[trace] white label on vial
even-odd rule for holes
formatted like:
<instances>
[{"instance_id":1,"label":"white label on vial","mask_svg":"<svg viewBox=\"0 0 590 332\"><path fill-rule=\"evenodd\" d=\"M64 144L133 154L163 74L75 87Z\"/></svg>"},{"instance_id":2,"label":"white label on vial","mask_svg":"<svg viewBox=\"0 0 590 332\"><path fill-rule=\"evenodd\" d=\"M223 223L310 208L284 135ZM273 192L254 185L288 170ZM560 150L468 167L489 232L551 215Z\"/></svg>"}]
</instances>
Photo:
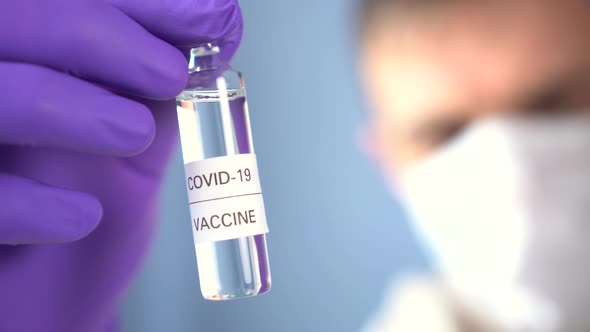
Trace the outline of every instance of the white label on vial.
<instances>
[{"instance_id":1,"label":"white label on vial","mask_svg":"<svg viewBox=\"0 0 590 332\"><path fill-rule=\"evenodd\" d=\"M192 226L195 243L199 243L226 240L267 233L268 229L255 154L239 154L230 156L219 157L196 161L185 164L185 175L190 208Z\"/></svg>"}]
</instances>

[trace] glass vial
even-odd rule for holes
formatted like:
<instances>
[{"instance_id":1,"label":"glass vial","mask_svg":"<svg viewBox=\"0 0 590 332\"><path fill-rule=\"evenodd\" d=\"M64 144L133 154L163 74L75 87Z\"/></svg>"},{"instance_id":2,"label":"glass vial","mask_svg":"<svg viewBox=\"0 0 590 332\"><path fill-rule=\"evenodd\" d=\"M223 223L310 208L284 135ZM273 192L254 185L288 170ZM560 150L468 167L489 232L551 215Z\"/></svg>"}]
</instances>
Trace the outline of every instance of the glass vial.
<instances>
[{"instance_id":1,"label":"glass vial","mask_svg":"<svg viewBox=\"0 0 590 332\"><path fill-rule=\"evenodd\" d=\"M267 292L271 286L271 281L265 235L268 231L253 146L244 81L241 73L232 70L221 62L219 56L220 48L214 43L208 43L190 50L189 69L189 78L186 88L177 98L177 111L188 196L201 290L205 300L222 300L257 295Z\"/></svg>"}]
</instances>

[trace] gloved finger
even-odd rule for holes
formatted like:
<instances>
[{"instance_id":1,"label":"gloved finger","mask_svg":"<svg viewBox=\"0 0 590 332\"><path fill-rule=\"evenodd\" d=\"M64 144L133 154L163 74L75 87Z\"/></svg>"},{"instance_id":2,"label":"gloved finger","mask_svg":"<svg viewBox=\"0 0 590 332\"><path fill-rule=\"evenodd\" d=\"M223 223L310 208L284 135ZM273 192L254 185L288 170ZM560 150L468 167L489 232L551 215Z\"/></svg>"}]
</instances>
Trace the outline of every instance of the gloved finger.
<instances>
[{"instance_id":1,"label":"gloved finger","mask_svg":"<svg viewBox=\"0 0 590 332\"><path fill-rule=\"evenodd\" d=\"M13 79L0 79L0 143L9 144L58 147L81 151L120 156L135 155L146 149L153 139L155 132L155 123L150 110L142 104L116 95L97 86L51 69L34 65L0 62L0 77Z\"/></svg>"},{"instance_id":2,"label":"gloved finger","mask_svg":"<svg viewBox=\"0 0 590 332\"><path fill-rule=\"evenodd\" d=\"M154 34L174 45L183 48L191 47L207 42L216 41L220 47L223 59L229 61L237 49L242 36L243 24L241 12L237 0L109 0L114 5Z\"/></svg>"},{"instance_id":3,"label":"gloved finger","mask_svg":"<svg viewBox=\"0 0 590 332\"><path fill-rule=\"evenodd\" d=\"M0 244L34 244L67 242L81 239L91 232L98 224L102 216L102 207L99 201L89 194L47 186L32 180L4 173L0 173L0 220Z\"/></svg>"},{"instance_id":4,"label":"gloved finger","mask_svg":"<svg viewBox=\"0 0 590 332\"><path fill-rule=\"evenodd\" d=\"M137 170L142 174L148 177L155 178L163 178L169 165L167 162L154 162L154 160L161 160L165 161L170 159L170 156L175 150L170 148L175 145L178 139L178 124L176 108L176 103L174 100L164 101L159 101L136 99L140 102L146 105L151 110L157 124L157 128L156 135L151 145L143 153L124 159L130 168Z\"/></svg>"},{"instance_id":5,"label":"gloved finger","mask_svg":"<svg viewBox=\"0 0 590 332\"><path fill-rule=\"evenodd\" d=\"M156 99L169 99L174 97L184 88L187 78L187 65L184 56L174 47L154 36L119 10L102 1L36 1L34 5L27 0L18 1L0 1L0 21L3 27L11 27L6 29L0 29L0 60L46 65L130 94Z\"/></svg>"}]
</instances>

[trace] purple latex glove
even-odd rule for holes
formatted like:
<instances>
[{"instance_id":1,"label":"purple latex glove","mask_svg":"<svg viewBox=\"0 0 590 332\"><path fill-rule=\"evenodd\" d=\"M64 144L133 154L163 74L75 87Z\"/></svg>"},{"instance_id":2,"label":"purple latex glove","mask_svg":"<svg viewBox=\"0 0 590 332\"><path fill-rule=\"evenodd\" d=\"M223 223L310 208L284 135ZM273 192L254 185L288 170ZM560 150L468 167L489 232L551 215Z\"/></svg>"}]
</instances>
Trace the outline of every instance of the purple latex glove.
<instances>
[{"instance_id":1,"label":"purple latex glove","mask_svg":"<svg viewBox=\"0 0 590 332\"><path fill-rule=\"evenodd\" d=\"M154 217L160 184L177 136L177 125L174 98L187 82L187 65L184 55L176 49L218 39L225 59L229 60L239 44L242 28L241 13L235 0L0 0L0 331L53 332L100 332L116 330L118 305L149 244L154 227Z\"/></svg>"}]
</instances>

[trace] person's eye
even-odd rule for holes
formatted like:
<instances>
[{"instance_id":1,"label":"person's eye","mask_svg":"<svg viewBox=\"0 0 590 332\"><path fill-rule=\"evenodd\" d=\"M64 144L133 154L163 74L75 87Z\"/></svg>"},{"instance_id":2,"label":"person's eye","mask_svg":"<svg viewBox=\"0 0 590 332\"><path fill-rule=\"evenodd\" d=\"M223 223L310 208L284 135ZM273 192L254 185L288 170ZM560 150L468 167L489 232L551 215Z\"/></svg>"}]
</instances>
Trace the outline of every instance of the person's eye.
<instances>
[{"instance_id":1,"label":"person's eye","mask_svg":"<svg viewBox=\"0 0 590 332\"><path fill-rule=\"evenodd\" d=\"M564 108L568 108L570 105L568 85L561 84L557 85L554 85L548 88L542 90L528 98L519 108L521 113L528 115L551 115L559 112Z\"/></svg>"},{"instance_id":2,"label":"person's eye","mask_svg":"<svg viewBox=\"0 0 590 332\"><path fill-rule=\"evenodd\" d=\"M440 146L448 142L452 139L457 136L463 131L467 124L467 120L457 119L437 119L417 129L414 136L417 141L421 144L433 148Z\"/></svg>"},{"instance_id":3,"label":"person's eye","mask_svg":"<svg viewBox=\"0 0 590 332\"><path fill-rule=\"evenodd\" d=\"M521 110L521 113L528 115L554 115L564 108L565 104L563 99L558 96L547 96L547 98L538 100L526 107Z\"/></svg>"}]
</instances>

